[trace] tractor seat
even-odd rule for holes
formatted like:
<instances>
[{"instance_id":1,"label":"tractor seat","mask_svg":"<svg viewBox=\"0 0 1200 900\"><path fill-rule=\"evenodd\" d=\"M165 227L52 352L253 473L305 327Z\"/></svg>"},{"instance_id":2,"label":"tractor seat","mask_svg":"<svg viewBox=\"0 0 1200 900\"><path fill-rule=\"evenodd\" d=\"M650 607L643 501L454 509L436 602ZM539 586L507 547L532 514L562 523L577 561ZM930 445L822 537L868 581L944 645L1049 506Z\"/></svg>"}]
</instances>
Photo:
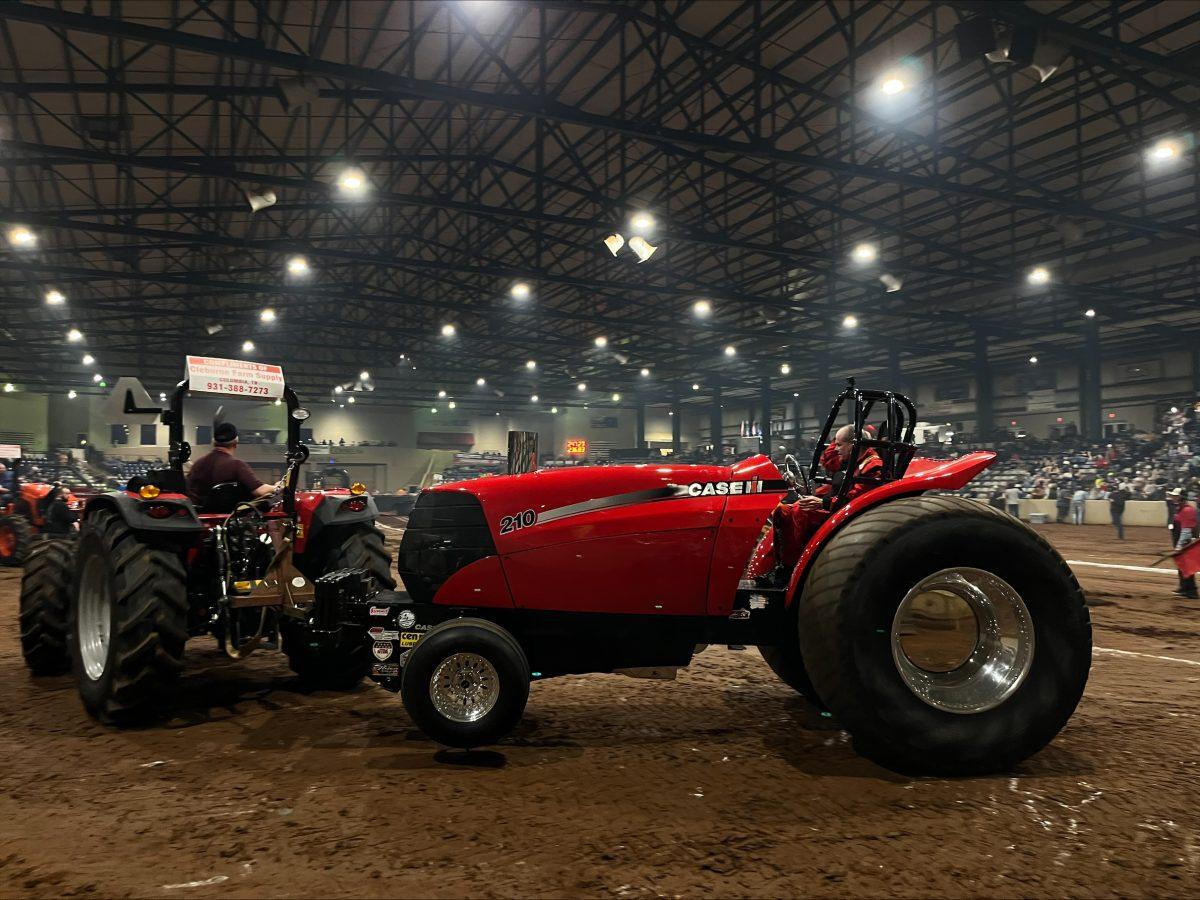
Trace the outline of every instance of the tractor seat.
<instances>
[{"instance_id":1,"label":"tractor seat","mask_svg":"<svg viewBox=\"0 0 1200 900\"><path fill-rule=\"evenodd\" d=\"M237 506L246 499L245 492L240 484L236 482L228 482L214 485L211 489L205 502L198 512L208 514L231 514Z\"/></svg>"}]
</instances>

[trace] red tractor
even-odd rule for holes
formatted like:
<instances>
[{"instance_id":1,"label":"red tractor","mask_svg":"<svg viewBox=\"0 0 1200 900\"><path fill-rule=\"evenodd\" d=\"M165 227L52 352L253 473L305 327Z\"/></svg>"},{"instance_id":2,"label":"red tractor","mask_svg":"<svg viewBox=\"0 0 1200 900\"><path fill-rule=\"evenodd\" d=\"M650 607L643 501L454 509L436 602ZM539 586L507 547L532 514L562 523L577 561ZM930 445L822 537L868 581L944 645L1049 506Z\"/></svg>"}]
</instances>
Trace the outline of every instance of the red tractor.
<instances>
[{"instance_id":1,"label":"red tractor","mask_svg":"<svg viewBox=\"0 0 1200 900\"><path fill-rule=\"evenodd\" d=\"M374 526L375 506L361 484L328 492L296 491L297 477L309 451L299 440L300 423L309 417L292 390L280 381L279 392L287 413L286 467L280 495L251 500L235 483L214 486L204 507L197 509L187 495L183 467L192 449L184 439L183 401L190 391L188 379L176 386L169 409L135 407L131 392L125 400L126 413L160 413L170 432L169 466L130 481L125 490L96 496L85 505L78 547L65 558L31 559L21 587L22 639L25 660L35 675L73 671L86 709L101 721L120 725L143 720L163 709L181 672L185 642L191 637L211 632L229 656L240 659L261 646L282 646L294 671L312 686L348 689L368 673L370 655L357 632L310 628L314 580L328 572L351 567L369 572L380 586L395 586L382 535Z\"/></svg>"},{"instance_id":2,"label":"red tractor","mask_svg":"<svg viewBox=\"0 0 1200 900\"><path fill-rule=\"evenodd\" d=\"M958 490L995 460L994 452L976 452L951 461L914 458L914 404L899 394L854 389L852 383L832 409L807 473L790 457L781 470L763 455L730 466L636 465L539 471L435 487L420 494L404 534L397 566L407 592L361 589L361 572L336 573L318 581L314 616L319 624L363 628L375 659L371 677L400 696L414 721L435 740L458 748L490 744L509 734L523 714L531 681L573 673L612 672L669 678L706 644L756 645L779 678L843 723L861 754L901 772L960 775L1006 769L1045 746L1067 722L1084 690L1090 663L1090 620L1080 588L1063 559L1032 528L979 502L930 492ZM807 535L778 533L790 517L774 515L781 500L811 494L814 481L824 509ZM849 456L834 475L817 466L844 407L849 414ZM790 563L778 568L773 543L801 542ZM873 411L883 414L877 437L865 429Z\"/></svg>"},{"instance_id":3,"label":"red tractor","mask_svg":"<svg viewBox=\"0 0 1200 900\"><path fill-rule=\"evenodd\" d=\"M14 493L0 495L0 566L23 566L35 545L43 537L69 537L73 532L76 512L82 505L80 500L61 484L26 481L22 479L22 467L19 460L14 460Z\"/></svg>"}]
</instances>

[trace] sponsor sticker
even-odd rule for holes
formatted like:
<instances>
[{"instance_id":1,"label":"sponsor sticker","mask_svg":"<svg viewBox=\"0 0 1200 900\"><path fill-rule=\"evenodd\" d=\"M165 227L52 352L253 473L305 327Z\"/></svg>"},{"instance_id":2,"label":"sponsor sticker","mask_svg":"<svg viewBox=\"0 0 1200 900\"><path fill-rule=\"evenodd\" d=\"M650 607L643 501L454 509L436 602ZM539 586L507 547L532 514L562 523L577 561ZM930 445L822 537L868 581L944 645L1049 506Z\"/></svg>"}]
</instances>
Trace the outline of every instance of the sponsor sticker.
<instances>
[{"instance_id":1,"label":"sponsor sticker","mask_svg":"<svg viewBox=\"0 0 1200 900\"><path fill-rule=\"evenodd\" d=\"M400 647L411 647L415 645L423 635L418 632L400 632L399 637Z\"/></svg>"},{"instance_id":2,"label":"sponsor sticker","mask_svg":"<svg viewBox=\"0 0 1200 900\"><path fill-rule=\"evenodd\" d=\"M397 664L402 667L406 664L408 658L412 651L410 650L404 650L397 658Z\"/></svg>"},{"instance_id":3,"label":"sponsor sticker","mask_svg":"<svg viewBox=\"0 0 1200 900\"><path fill-rule=\"evenodd\" d=\"M399 673L399 665L395 663L387 663L383 664L373 664L371 674L377 676L397 676Z\"/></svg>"},{"instance_id":4,"label":"sponsor sticker","mask_svg":"<svg viewBox=\"0 0 1200 900\"><path fill-rule=\"evenodd\" d=\"M375 626L368 629L368 635L375 641L394 641L400 639L400 632L393 630L387 630L380 626Z\"/></svg>"},{"instance_id":5,"label":"sponsor sticker","mask_svg":"<svg viewBox=\"0 0 1200 900\"><path fill-rule=\"evenodd\" d=\"M731 620L748 620L751 616L750 610L746 609L735 609L730 614L728 618Z\"/></svg>"},{"instance_id":6,"label":"sponsor sticker","mask_svg":"<svg viewBox=\"0 0 1200 900\"><path fill-rule=\"evenodd\" d=\"M399 628L404 629L411 629L416 621L416 616L414 612L406 609L401 611L398 616L396 623Z\"/></svg>"},{"instance_id":7,"label":"sponsor sticker","mask_svg":"<svg viewBox=\"0 0 1200 900\"><path fill-rule=\"evenodd\" d=\"M384 607L370 606L368 612L370 616L387 616L390 612L390 607Z\"/></svg>"},{"instance_id":8,"label":"sponsor sticker","mask_svg":"<svg viewBox=\"0 0 1200 900\"><path fill-rule=\"evenodd\" d=\"M393 641L377 641L373 643L372 650L373 654L379 661L384 661L392 657L394 647Z\"/></svg>"}]
</instances>

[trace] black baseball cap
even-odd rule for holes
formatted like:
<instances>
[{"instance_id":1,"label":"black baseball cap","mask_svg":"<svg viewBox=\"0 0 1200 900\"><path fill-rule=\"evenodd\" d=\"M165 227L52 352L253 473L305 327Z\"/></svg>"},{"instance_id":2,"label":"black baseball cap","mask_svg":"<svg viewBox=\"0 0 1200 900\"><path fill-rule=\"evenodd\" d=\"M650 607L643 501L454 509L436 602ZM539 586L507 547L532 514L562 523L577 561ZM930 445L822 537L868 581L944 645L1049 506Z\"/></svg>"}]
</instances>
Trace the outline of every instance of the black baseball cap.
<instances>
[{"instance_id":1,"label":"black baseball cap","mask_svg":"<svg viewBox=\"0 0 1200 900\"><path fill-rule=\"evenodd\" d=\"M238 439L238 429L232 422L224 422L217 425L214 429L214 442L219 445L225 445L235 443Z\"/></svg>"}]
</instances>

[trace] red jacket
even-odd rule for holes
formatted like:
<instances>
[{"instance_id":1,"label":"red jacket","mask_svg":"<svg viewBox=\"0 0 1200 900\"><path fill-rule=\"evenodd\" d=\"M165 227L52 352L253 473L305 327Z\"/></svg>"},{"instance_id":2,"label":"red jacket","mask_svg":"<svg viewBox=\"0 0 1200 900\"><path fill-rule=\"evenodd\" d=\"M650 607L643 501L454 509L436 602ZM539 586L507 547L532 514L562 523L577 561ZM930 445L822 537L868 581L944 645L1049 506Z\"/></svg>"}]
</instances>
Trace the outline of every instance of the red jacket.
<instances>
[{"instance_id":1,"label":"red jacket","mask_svg":"<svg viewBox=\"0 0 1200 900\"><path fill-rule=\"evenodd\" d=\"M1181 505L1175 515L1173 520L1175 525L1182 529L1190 529L1195 530L1197 523L1197 508L1193 503L1185 501Z\"/></svg>"}]
</instances>

